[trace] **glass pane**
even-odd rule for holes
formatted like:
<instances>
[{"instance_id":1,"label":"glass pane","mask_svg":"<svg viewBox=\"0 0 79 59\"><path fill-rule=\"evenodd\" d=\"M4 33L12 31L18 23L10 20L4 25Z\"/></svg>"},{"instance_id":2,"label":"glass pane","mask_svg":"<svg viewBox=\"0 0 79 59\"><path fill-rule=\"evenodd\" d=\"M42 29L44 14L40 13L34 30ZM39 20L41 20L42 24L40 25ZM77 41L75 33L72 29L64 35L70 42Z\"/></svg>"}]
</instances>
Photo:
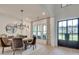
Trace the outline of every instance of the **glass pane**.
<instances>
[{"instance_id":1,"label":"glass pane","mask_svg":"<svg viewBox=\"0 0 79 59\"><path fill-rule=\"evenodd\" d=\"M34 33L32 34L36 36L36 32L32 32Z\"/></svg>"},{"instance_id":2,"label":"glass pane","mask_svg":"<svg viewBox=\"0 0 79 59\"><path fill-rule=\"evenodd\" d=\"M63 33L63 28L61 27L59 27L59 33Z\"/></svg>"},{"instance_id":3,"label":"glass pane","mask_svg":"<svg viewBox=\"0 0 79 59\"><path fill-rule=\"evenodd\" d=\"M59 27L62 27L63 26L63 22L59 22Z\"/></svg>"},{"instance_id":4,"label":"glass pane","mask_svg":"<svg viewBox=\"0 0 79 59\"><path fill-rule=\"evenodd\" d=\"M63 40L63 35L61 34L59 34L59 40Z\"/></svg>"},{"instance_id":5,"label":"glass pane","mask_svg":"<svg viewBox=\"0 0 79 59\"><path fill-rule=\"evenodd\" d=\"M43 39L47 39L47 34L44 34L43 32Z\"/></svg>"},{"instance_id":6,"label":"glass pane","mask_svg":"<svg viewBox=\"0 0 79 59\"><path fill-rule=\"evenodd\" d=\"M43 39L47 39L47 25L43 25Z\"/></svg>"},{"instance_id":7,"label":"glass pane","mask_svg":"<svg viewBox=\"0 0 79 59\"><path fill-rule=\"evenodd\" d=\"M38 25L38 31L42 31L42 25Z\"/></svg>"},{"instance_id":8,"label":"glass pane","mask_svg":"<svg viewBox=\"0 0 79 59\"><path fill-rule=\"evenodd\" d=\"M66 27L63 27L63 33L66 33Z\"/></svg>"},{"instance_id":9,"label":"glass pane","mask_svg":"<svg viewBox=\"0 0 79 59\"><path fill-rule=\"evenodd\" d=\"M73 41L78 41L78 34L73 34Z\"/></svg>"},{"instance_id":10,"label":"glass pane","mask_svg":"<svg viewBox=\"0 0 79 59\"><path fill-rule=\"evenodd\" d=\"M69 26L68 29L68 33L73 33L73 31L72 26Z\"/></svg>"},{"instance_id":11,"label":"glass pane","mask_svg":"<svg viewBox=\"0 0 79 59\"><path fill-rule=\"evenodd\" d=\"M68 33L72 33L73 32L72 25L73 27L72 23L72 20L68 20Z\"/></svg>"},{"instance_id":12,"label":"glass pane","mask_svg":"<svg viewBox=\"0 0 79 59\"><path fill-rule=\"evenodd\" d=\"M72 41L73 35L71 34L69 34L69 41Z\"/></svg>"},{"instance_id":13,"label":"glass pane","mask_svg":"<svg viewBox=\"0 0 79 59\"><path fill-rule=\"evenodd\" d=\"M74 26L72 24L73 20L68 20L68 26Z\"/></svg>"},{"instance_id":14,"label":"glass pane","mask_svg":"<svg viewBox=\"0 0 79 59\"><path fill-rule=\"evenodd\" d=\"M78 19L74 19L76 20L73 20L73 26L78 26Z\"/></svg>"},{"instance_id":15,"label":"glass pane","mask_svg":"<svg viewBox=\"0 0 79 59\"><path fill-rule=\"evenodd\" d=\"M63 27L66 27L66 21L62 21L63 23Z\"/></svg>"},{"instance_id":16,"label":"glass pane","mask_svg":"<svg viewBox=\"0 0 79 59\"><path fill-rule=\"evenodd\" d=\"M61 40L65 40L65 34L61 35L63 36L63 39Z\"/></svg>"},{"instance_id":17,"label":"glass pane","mask_svg":"<svg viewBox=\"0 0 79 59\"><path fill-rule=\"evenodd\" d=\"M37 26L35 26L37 25L33 26L33 31L37 31Z\"/></svg>"},{"instance_id":18,"label":"glass pane","mask_svg":"<svg viewBox=\"0 0 79 59\"><path fill-rule=\"evenodd\" d=\"M37 35L38 39L41 39L41 32L38 32L38 37Z\"/></svg>"},{"instance_id":19,"label":"glass pane","mask_svg":"<svg viewBox=\"0 0 79 59\"><path fill-rule=\"evenodd\" d=\"M43 34L47 34L47 32L43 32Z\"/></svg>"},{"instance_id":20,"label":"glass pane","mask_svg":"<svg viewBox=\"0 0 79 59\"><path fill-rule=\"evenodd\" d=\"M43 39L47 39L47 32L43 32Z\"/></svg>"},{"instance_id":21,"label":"glass pane","mask_svg":"<svg viewBox=\"0 0 79 59\"><path fill-rule=\"evenodd\" d=\"M73 26L73 33L78 33L78 27L77 26Z\"/></svg>"},{"instance_id":22,"label":"glass pane","mask_svg":"<svg viewBox=\"0 0 79 59\"><path fill-rule=\"evenodd\" d=\"M78 33L78 26L77 28L78 24L78 19L74 19L76 20L73 20L73 33Z\"/></svg>"},{"instance_id":23,"label":"glass pane","mask_svg":"<svg viewBox=\"0 0 79 59\"><path fill-rule=\"evenodd\" d=\"M45 25L43 25L43 31L46 32L47 32L47 26Z\"/></svg>"}]
</instances>

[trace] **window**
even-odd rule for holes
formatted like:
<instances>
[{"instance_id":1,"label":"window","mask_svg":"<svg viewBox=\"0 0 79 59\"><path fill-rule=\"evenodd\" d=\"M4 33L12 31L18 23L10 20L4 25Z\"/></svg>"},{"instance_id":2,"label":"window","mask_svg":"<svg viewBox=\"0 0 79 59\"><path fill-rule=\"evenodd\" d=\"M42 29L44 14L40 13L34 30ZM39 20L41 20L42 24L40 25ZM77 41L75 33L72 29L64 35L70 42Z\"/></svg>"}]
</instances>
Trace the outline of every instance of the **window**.
<instances>
[{"instance_id":1,"label":"window","mask_svg":"<svg viewBox=\"0 0 79 59\"><path fill-rule=\"evenodd\" d=\"M65 40L66 38L70 41L78 41L78 19L71 19L73 20L60 21L58 24L58 39L61 40ZM68 37L69 37L69 38L68 39Z\"/></svg>"},{"instance_id":2,"label":"window","mask_svg":"<svg viewBox=\"0 0 79 59\"><path fill-rule=\"evenodd\" d=\"M42 38L41 34L42 36L42 25L38 25L38 29L37 34L38 32L37 36L39 40L40 39Z\"/></svg>"},{"instance_id":3,"label":"window","mask_svg":"<svg viewBox=\"0 0 79 59\"><path fill-rule=\"evenodd\" d=\"M33 35L34 35L39 39L47 39L47 25L45 24L37 24L39 25L34 25L33 28Z\"/></svg>"},{"instance_id":4,"label":"window","mask_svg":"<svg viewBox=\"0 0 79 59\"><path fill-rule=\"evenodd\" d=\"M47 25L44 24L43 27L43 39L47 39Z\"/></svg>"},{"instance_id":5,"label":"window","mask_svg":"<svg viewBox=\"0 0 79 59\"><path fill-rule=\"evenodd\" d=\"M34 25L33 28L33 35L37 36L37 25Z\"/></svg>"}]
</instances>

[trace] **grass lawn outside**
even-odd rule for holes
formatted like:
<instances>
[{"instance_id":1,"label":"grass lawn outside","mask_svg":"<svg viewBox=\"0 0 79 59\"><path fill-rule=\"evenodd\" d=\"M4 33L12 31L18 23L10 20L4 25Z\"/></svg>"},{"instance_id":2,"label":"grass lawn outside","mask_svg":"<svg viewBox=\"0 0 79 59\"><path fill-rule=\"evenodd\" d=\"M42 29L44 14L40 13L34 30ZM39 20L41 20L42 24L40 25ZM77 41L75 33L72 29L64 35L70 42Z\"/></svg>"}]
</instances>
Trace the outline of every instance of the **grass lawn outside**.
<instances>
[{"instance_id":1,"label":"grass lawn outside","mask_svg":"<svg viewBox=\"0 0 79 59\"><path fill-rule=\"evenodd\" d=\"M76 34L72 34L74 35L70 34L69 37L69 41L78 41L78 35ZM59 34L59 40L65 40L65 34Z\"/></svg>"}]
</instances>

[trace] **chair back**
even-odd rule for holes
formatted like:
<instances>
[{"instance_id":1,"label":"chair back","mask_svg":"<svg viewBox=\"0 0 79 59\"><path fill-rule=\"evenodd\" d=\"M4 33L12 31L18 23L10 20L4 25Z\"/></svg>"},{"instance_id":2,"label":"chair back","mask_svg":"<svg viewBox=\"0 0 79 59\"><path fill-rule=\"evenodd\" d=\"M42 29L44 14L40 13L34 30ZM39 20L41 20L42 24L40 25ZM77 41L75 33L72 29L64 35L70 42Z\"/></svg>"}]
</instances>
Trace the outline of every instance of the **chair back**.
<instances>
[{"instance_id":1,"label":"chair back","mask_svg":"<svg viewBox=\"0 0 79 59\"><path fill-rule=\"evenodd\" d=\"M3 38L0 38L0 42L2 47L5 47L6 45L2 39Z\"/></svg>"},{"instance_id":2,"label":"chair back","mask_svg":"<svg viewBox=\"0 0 79 59\"><path fill-rule=\"evenodd\" d=\"M9 40L11 37L11 39L15 37L13 36L8 36Z\"/></svg>"},{"instance_id":3,"label":"chair back","mask_svg":"<svg viewBox=\"0 0 79 59\"><path fill-rule=\"evenodd\" d=\"M33 42L32 43L33 45L36 44L36 36L33 36Z\"/></svg>"},{"instance_id":4,"label":"chair back","mask_svg":"<svg viewBox=\"0 0 79 59\"><path fill-rule=\"evenodd\" d=\"M23 45L22 38L13 38L12 42L12 46L14 49L23 47Z\"/></svg>"}]
</instances>

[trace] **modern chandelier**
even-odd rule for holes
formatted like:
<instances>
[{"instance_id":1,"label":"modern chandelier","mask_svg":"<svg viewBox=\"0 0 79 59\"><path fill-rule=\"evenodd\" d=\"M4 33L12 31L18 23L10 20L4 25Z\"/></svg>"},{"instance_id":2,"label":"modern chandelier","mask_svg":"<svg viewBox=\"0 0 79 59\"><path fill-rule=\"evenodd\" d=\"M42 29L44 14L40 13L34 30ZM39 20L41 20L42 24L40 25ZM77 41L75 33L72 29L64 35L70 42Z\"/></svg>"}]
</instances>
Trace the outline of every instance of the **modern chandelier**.
<instances>
[{"instance_id":1,"label":"modern chandelier","mask_svg":"<svg viewBox=\"0 0 79 59\"><path fill-rule=\"evenodd\" d=\"M24 11L25 10L20 10L20 11L22 15L21 17L22 17L20 20L20 21L19 25L18 23L14 26L17 28L21 30L21 34L23 30L26 26L23 21L23 15Z\"/></svg>"},{"instance_id":2,"label":"modern chandelier","mask_svg":"<svg viewBox=\"0 0 79 59\"><path fill-rule=\"evenodd\" d=\"M24 24L23 20L23 16L24 10L20 10L20 11L22 15L21 14L22 19L21 17L20 22L18 22L15 24L10 24L6 25L5 29L6 27L6 32L14 34L12 33L14 33L18 30L16 29L20 29L22 35L24 29L26 28L30 28Z\"/></svg>"}]
</instances>

